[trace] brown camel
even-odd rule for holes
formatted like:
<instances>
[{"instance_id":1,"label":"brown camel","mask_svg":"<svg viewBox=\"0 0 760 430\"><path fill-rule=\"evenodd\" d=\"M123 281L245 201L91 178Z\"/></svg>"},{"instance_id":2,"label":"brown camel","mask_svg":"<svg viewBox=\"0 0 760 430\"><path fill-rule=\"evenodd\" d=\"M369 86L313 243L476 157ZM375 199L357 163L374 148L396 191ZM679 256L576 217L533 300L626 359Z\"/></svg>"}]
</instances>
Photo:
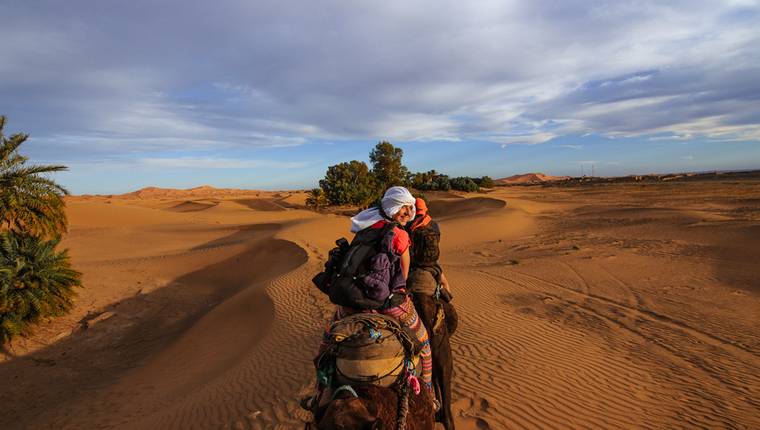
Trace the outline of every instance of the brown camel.
<instances>
[{"instance_id":1,"label":"brown camel","mask_svg":"<svg viewBox=\"0 0 760 430\"><path fill-rule=\"evenodd\" d=\"M400 401L399 393L396 389L371 385L358 385L353 388L357 396L349 390L342 390L330 401L314 407L314 423L306 423L306 429L333 430L394 430L398 429L415 430L434 430L435 424L432 402L427 390L422 389L419 394L408 393L408 408L405 413ZM399 413L401 408L401 418Z\"/></svg>"},{"instance_id":2,"label":"brown camel","mask_svg":"<svg viewBox=\"0 0 760 430\"><path fill-rule=\"evenodd\" d=\"M451 391L451 385L453 370L453 360L450 343L450 334L456 330L457 321L455 312L450 304L427 293L414 293L413 298L417 311L427 330L429 335L433 361L433 385L440 403L440 408L436 417L437 421L443 423L445 430L456 430L451 409L452 396ZM445 321L436 321L441 316L438 311L440 307L445 316Z\"/></svg>"}]
</instances>

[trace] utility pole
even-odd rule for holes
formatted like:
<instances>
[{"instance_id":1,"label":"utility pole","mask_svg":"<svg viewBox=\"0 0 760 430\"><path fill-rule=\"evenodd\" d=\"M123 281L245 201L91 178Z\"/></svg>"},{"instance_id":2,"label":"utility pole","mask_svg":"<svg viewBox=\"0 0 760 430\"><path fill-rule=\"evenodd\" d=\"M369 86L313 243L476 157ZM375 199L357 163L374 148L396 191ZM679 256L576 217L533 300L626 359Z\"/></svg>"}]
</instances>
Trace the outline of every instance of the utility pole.
<instances>
[{"instance_id":1,"label":"utility pole","mask_svg":"<svg viewBox=\"0 0 760 430\"><path fill-rule=\"evenodd\" d=\"M591 177L594 177L595 176L594 169L595 166L592 162L592 170Z\"/></svg>"},{"instance_id":2,"label":"utility pole","mask_svg":"<svg viewBox=\"0 0 760 430\"><path fill-rule=\"evenodd\" d=\"M580 164L581 168L581 177L584 177L584 167L583 163Z\"/></svg>"}]
</instances>

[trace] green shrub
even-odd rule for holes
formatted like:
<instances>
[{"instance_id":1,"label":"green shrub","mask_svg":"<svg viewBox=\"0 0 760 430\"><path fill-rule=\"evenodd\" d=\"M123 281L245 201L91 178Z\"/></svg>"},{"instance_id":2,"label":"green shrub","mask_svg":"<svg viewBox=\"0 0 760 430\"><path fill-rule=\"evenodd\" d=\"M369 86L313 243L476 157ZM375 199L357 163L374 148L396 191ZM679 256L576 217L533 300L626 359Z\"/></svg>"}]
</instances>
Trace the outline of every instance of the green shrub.
<instances>
[{"instance_id":1,"label":"green shrub","mask_svg":"<svg viewBox=\"0 0 760 430\"><path fill-rule=\"evenodd\" d=\"M493 179L488 176L484 176L480 178L472 178L472 179L479 187L486 188L493 188L495 185Z\"/></svg>"},{"instance_id":2,"label":"green shrub","mask_svg":"<svg viewBox=\"0 0 760 430\"><path fill-rule=\"evenodd\" d=\"M450 180L451 188L456 190L468 192L474 192L479 190L478 186L471 178L467 177L457 177Z\"/></svg>"},{"instance_id":3,"label":"green shrub","mask_svg":"<svg viewBox=\"0 0 760 430\"><path fill-rule=\"evenodd\" d=\"M365 205L376 199L380 192L373 177L370 172L368 166L363 162L353 160L328 167L326 174L324 179L320 180L319 184L330 204L337 205Z\"/></svg>"},{"instance_id":4,"label":"green shrub","mask_svg":"<svg viewBox=\"0 0 760 430\"><path fill-rule=\"evenodd\" d=\"M1 232L0 237L0 344L9 341L13 336L28 333L30 325L46 317L62 315L71 308L75 294L74 287L81 286L81 274L71 268L67 251L56 252L55 248L60 240L44 240L28 234L13 232Z\"/></svg>"},{"instance_id":5,"label":"green shrub","mask_svg":"<svg viewBox=\"0 0 760 430\"><path fill-rule=\"evenodd\" d=\"M434 169L427 172L419 172L412 175L411 186L418 190L443 191L447 191L451 189L450 181L448 176L437 173Z\"/></svg>"}]
</instances>

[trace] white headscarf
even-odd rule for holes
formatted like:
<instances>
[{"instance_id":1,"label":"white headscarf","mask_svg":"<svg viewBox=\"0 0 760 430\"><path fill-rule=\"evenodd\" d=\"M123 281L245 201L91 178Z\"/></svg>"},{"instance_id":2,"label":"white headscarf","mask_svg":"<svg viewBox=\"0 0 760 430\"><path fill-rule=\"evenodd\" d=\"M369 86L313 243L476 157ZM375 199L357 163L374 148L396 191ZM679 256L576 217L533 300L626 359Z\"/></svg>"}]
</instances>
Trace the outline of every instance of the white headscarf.
<instances>
[{"instance_id":1,"label":"white headscarf","mask_svg":"<svg viewBox=\"0 0 760 430\"><path fill-rule=\"evenodd\" d=\"M388 189L381 201L381 205L386 215L392 217L404 206L411 205L412 209L411 218L413 219L415 215L415 199L407 189L400 186L395 186ZM351 232L355 233L368 227L379 221L384 219L378 208L374 207L363 211L351 218L352 223Z\"/></svg>"}]
</instances>

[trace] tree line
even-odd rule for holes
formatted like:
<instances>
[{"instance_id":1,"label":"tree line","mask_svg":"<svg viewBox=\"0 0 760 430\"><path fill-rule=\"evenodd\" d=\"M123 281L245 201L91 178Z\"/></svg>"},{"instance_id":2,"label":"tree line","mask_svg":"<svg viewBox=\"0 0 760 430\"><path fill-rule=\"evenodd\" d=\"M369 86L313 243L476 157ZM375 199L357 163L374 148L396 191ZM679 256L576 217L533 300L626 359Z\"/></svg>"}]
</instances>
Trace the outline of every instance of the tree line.
<instances>
[{"instance_id":1,"label":"tree line","mask_svg":"<svg viewBox=\"0 0 760 430\"><path fill-rule=\"evenodd\" d=\"M329 205L345 205L368 206L378 201L388 187L399 185L422 191L443 191L456 190L474 193L482 188L490 188L494 186L493 180L487 176L477 178L469 177L450 177L432 170L425 172L411 172L402 163L403 150L386 141L381 141L370 152L369 157L372 167L361 161L354 160L329 166L324 178L319 181L319 187L308 191L306 204L317 209Z\"/></svg>"},{"instance_id":2,"label":"tree line","mask_svg":"<svg viewBox=\"0 0 760 430\"><path fill-rule=\"evenodd\" d=\"M66 250L60 251L56 249L67 226L64 197L69 192L46 175L66 170L66 166L26 164L30 160L19 153L19 147L29 136L20 132L7 137L3 133L7 118L0 116L0 345L8 342L15 336L28 334L36 323L47 317L62 315L71 309L75 292L74 288L81 285L81 274L70 267L70 259Z\"/></svg>"}]
</instances>

